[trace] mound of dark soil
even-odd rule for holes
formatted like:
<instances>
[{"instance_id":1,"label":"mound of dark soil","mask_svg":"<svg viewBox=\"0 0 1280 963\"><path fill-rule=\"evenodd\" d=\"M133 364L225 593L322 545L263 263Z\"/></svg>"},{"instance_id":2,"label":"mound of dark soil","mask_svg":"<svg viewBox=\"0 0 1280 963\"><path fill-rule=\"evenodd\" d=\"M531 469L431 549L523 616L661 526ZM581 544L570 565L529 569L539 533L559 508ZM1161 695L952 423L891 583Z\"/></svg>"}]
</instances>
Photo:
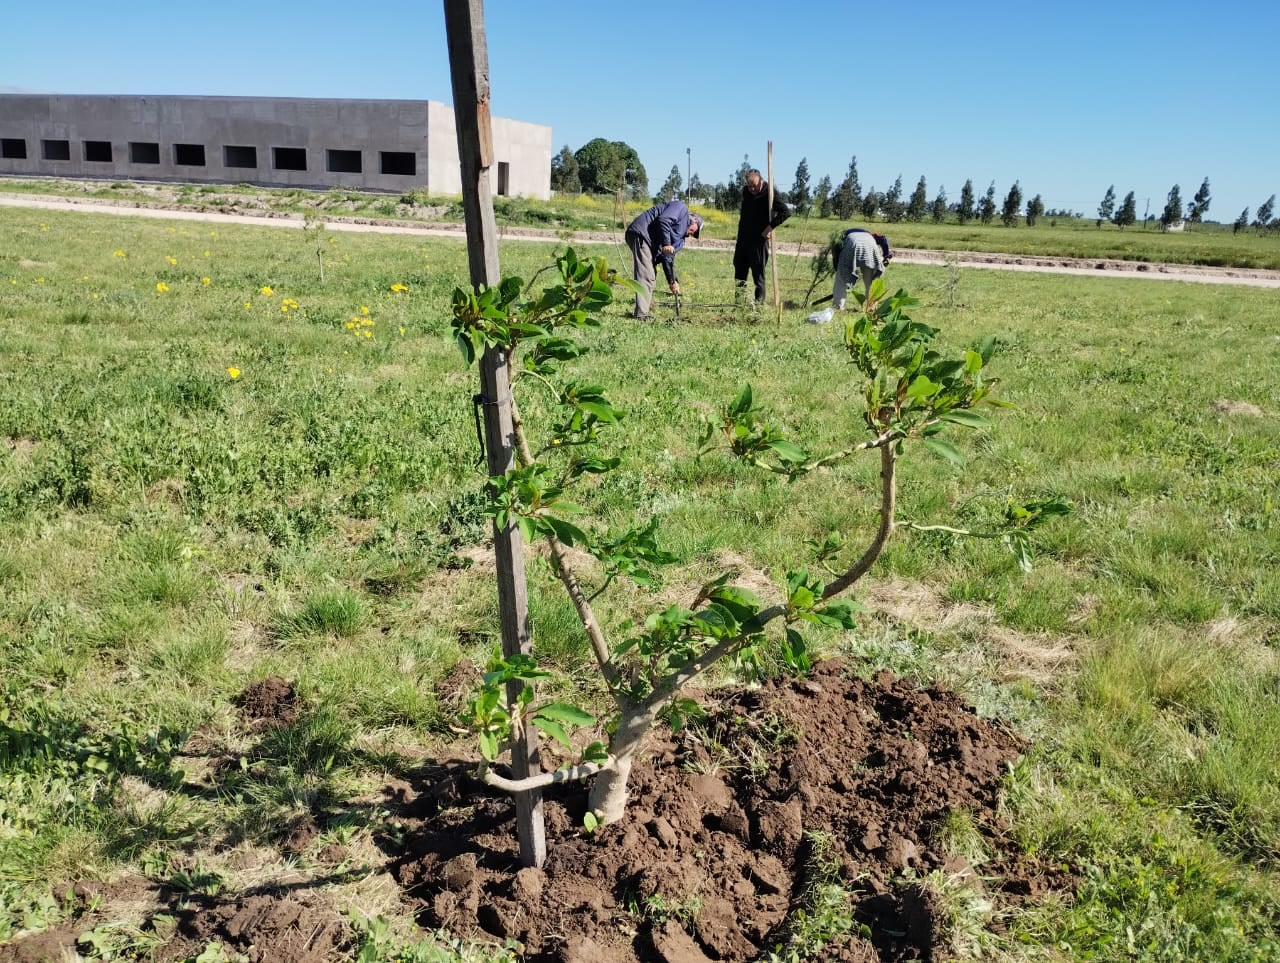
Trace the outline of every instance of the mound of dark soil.
<instances>
[{"instance_id":1,"label":"mound of dark soil","mask_svg":"<svg viewBox=\"0 0 1280 963\"><path fill-rule=\"evenodd\" d=\"M546 796L548 856L544 869L518 869L511 802L476 785L461 764L440 770L403 803L399 817L410 829L394 873L409 894L421 901L423 923L457 932L518 939L532 961L585 962L752 960L785 938L788 913L805 902L816 831L855 895L855 915L869 930L830 950L829 959L892 960L936 959L944 935L928 888L892 882L906 870L958 869L934 839L947 814L966 810L994 853L1006 848L996 806L1002 772L1024 747L1017 736L976 714L954 695L882 674L872 683L846 677L830 662L805 680L775 682L733 697L696 731L661 746L634 772L628 819L590 835L581 830L585 801L580 789ZM1010 894L1044 888L1007 856L1002 865Z\"/></svg>"},{"instance_id":2,"label":"mound of dark soil","mask_svg":"<svg viewBox=\"0 0 1280 963\"><path fill-rule=\"evenodd\" d=\"M677 739L659 738L633 773L627 819L589 835L583 830L584 787L564 787L545 797L548 858L542 870L519 867L512 800L472 779L473 760L425 766L414 782L389 785L380 796L398 829L381 840L390 870L427 928L445 927L459 936L520 940L531 963L690 963L755 960L784 941L796 910L806 907L819 871L840 877L859 929L824 949L824 959L876 963L948 958L945 916L936 892L918 879L936 869L973 879L973 867L946 851L938 829L954 813L966 813L990 859L981 865L988 896L998 903L1037 898L1049 885L1070 886L1070 878L1047 879L1008 842L997 806L1001 775L1024 746L1016 735L977 714L954 695L882 673L870 682L845 676L840 665L825 662L806 680L780 680L708 703L709 717ZM109 918L116 890L128 905L150 904L141 925L165 942L153 954L158 963L190 957L213 941L258 963L326 963L353 957L355 936L342 908L329 899L324 879L297 874L260 888L208 897L177 893L139 876L104 884L65 885L57 898L79 906L65 924L0 946L0 962L73 959L78 938ZM294 687L272 677L245 690L239 701L247 729L287 724L299 708ZM280 849L330 862L325 852L313 853L325 814L316 813L291 828Z\"/></svg>"},{"instance_id":3,"label":"mound of dark soil","mask_svg":"<svg viewBox=\"0 0 1280 963\"><path fill-rule=\"evenodd\" d=\"M251 724L251 728L259 730L289 726L296 721L300 706L300 701L293 684L279 676L270 676L245 688L236 700L242 714Z\"/></svg>"}]
</instances>

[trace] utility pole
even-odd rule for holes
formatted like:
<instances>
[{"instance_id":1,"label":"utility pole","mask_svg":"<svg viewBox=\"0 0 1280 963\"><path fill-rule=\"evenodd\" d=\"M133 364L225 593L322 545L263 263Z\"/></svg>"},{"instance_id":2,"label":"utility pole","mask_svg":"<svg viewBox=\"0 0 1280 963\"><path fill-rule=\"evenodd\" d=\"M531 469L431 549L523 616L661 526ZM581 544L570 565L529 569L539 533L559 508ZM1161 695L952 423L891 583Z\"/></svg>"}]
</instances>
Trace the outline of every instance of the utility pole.
<instances>
[{"instance_id":1,"label":"utility pole","mask_svg":"<svg viewBox=\"0 0 1280 963\"><path fill-rule=\"evenodd\" d=\"M493 162L493 151L488 63L482 0L444 0L444 6L462 184L470 279L475 289L496 287L500 282L496 229L489 172ZM482 404L488 476L503 476L515 465L515 438L508 352L504 349L488 347L480 362L481 392L475 402ZM503 654L507 657L532 650L522 536L513 521L502 532L494 528L494 538ZM524 865L541 867L546 857L545 828L540 791L514 793L521 860ZM537 774L540 766L536 734L530 725L513 733L512 768L516 780ZM525 683L518 680L507 685L508 703L514 706Z\"/></svg>"},{"instance_id":2,"label":"utility pole","mask_svg":"<svg viewBox=\"0 0 1280 963\"><path fill-rule=\"evenodd\" d=\"M691 147L686 147L687 161L686 192L687 201L691 202L693 200L692 193L691 168Z\"/></svg>"}]
</instances>

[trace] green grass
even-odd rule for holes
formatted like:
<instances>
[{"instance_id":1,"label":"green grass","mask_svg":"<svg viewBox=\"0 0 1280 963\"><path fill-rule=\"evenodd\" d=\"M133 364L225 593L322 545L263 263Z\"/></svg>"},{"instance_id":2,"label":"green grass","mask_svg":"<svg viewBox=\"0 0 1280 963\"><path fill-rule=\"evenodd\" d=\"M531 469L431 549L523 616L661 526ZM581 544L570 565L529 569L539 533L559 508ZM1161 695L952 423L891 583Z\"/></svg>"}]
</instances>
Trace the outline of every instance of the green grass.
<instances>
[{"instance_id":1,"label":"green grass","mask_svg":"<svg viewBox=\"0 0 1280 963\"><path fill-rule=\"evenodd\" d=\"M465 556L487 537L475 494L482 483L471 403L476 381L448 339L449 293L466 275L464 247L456 240L346 235L326 241L326 282L319 283L313 243L294 231L6 209L0 232L0 806L0 930L56 917L46 881L147 865L174 847L276 841L291 819L318 802L339 807L435 745L448 718L433 689L459 658L486 659L500 633L490 577ZM980 627L871 625L854 640L821 637L824 647L945 681L1035 734L1038 743L1010 778L1010 818L1025 848L1081 871L1080 897L1011 918L1002 951L1018 959L1040 946L1067 959L1269 959L1280 939L1280 718L1275 707L1280 684L1280 364L1273 291L966 270L952 292L947 269L901 266L890 277L923 299L914 316L939 328L953 349L995 333L1000 395L1018 405L990 431L960 435L969 470L909 450L902 467L901 513L910 519L981 524L1012 495L1066 494L1078 511L1044 533L1036 569L1025 576L999 545L903 533L877 571L986 613ZM668 586L690 586L721 571L729 552L754 571L784 572L810 540L839 524L857 541L875 527L874 460L842 464L791 485L712 456L696 460L698 414L730 400L745 379L781 423L821 448L858 438L859 402L832 333L789 310L783 325L696 304L732 300L727 253L688 251L679 258L688 302L683 323L632 324L625 303L609 307L582 369L630 413L615 434L627 464L580 500L614 528L657 515L664 546L679 556ZM583 640L545 562L531 565L532 623L549 660L574 674L583 661ZM236 695L271 673L295 682L302 706L289 726L256 735L237 723ZM1027 642L1060 641L1076 655L1049 677L1030 676L991 640L994 629ZM218 793L181 790L179 748L195 732L228 764ZM649 593L625 587L600 603L610 629L653 609ZM550 245L503 243L503 271L528 276L549 262ZM840 932L838 890L814 901L820 932ZM128 794L141 782L167 802L141 811ZM524 416L536 426L546 402L535 390L521 397ZM1222 400L1258 405L1262 417L1219 411ZM615 244L589 249L616 260Z\"/></svg>"}]
</instances>

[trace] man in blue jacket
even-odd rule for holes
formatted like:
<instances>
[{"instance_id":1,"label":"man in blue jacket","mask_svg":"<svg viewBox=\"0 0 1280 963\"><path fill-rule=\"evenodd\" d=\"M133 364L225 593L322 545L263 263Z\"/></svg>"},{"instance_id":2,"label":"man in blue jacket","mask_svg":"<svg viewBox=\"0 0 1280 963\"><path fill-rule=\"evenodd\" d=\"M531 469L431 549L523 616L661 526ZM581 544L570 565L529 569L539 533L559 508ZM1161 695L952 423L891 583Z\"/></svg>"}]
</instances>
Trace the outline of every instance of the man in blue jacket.
<instances>
[{"instance_id":1,"label":"man in blue jacket","mask_svg":"<svg viewBox=\"0 0 1280 963\"><path fill-rule=\"evenodd\" d=\"M650 208L635 219L628 227L625 234L626 242L633 255L633 271L635 279L642 286L642 291L637 293L634 317L640 320L649 320L656 277L656 265L661 265L672 293L679 296L680 288L674 265L674 256L682 248L687 237L699 238L703 222L700 216L690 213L683 201L673 200Z\"/></svg>"}]
</instances>

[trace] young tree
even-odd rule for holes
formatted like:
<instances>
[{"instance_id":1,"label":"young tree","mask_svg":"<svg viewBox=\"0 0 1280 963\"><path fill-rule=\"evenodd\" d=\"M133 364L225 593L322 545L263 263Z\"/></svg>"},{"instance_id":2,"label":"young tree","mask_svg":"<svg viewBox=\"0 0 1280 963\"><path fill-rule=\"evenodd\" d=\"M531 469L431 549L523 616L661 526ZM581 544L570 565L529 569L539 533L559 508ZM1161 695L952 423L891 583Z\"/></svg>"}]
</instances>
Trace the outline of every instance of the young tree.
<instances>
[{"instance_id":1,"label":"young tree","mask_svg":"<svg viewBox=\"0 0 1280 963\"><path fill-rule=\"evenodd\" d=\"M989 225L992 221L994 217L996 209L995 197L996 192L993 180L989 186L982 199L979 203L978 211L980 220L983 225Z\"/></svg>"},{"instance_id":2,"label":"young tree","mask_svg":"<svg viewBox=\"0 0 1280 963\"><path fill-rule=\"evenodd\" d=\"M852 217L856 207L852 190L847 177L836 189L831 198L831 209L833 216L839 220L846 221Z\"/></svg>"},{"instance_id":3,"label":"young tree","mask_svg":"<svg viewBox=\"0 0 1280 963\"><path fill-rule=\"evenodd\" d=\"M1263 204L1258 207L1253 225L1261 232L1269 230L1271 226L1271 221L1273 213L1275 207L1276 195L1272 194Z\"/></svg>"},{"instance_id":4,"label":"young tree","mask_svg":"<svg viewBox=\"0 0 1280 963\"><path fill-rule=\"evenodd\" d=\"M1116 226L1121 229L1133 225L1136 221L1136 199L1134 191L1130 191L1126 195L1112 219Z\"/></svg>"},{"instance_id":5,"label":"young tree","mask_svg":"<svg viewBox=\"0 0 1280 963\"><path fill-rule=\"evenodd\" d=\"M706 201L708 194L708 186L703 183L699 176L695 171L690 177L686 192L687 197L691 201Z\"/></svg>"},{"instance_id":6,"label":"young tree","mask_svg":"<svg viewBox=\"0 0 1280 963\"><path fill-rule=\"evenodd\" d=\"M790 194L791 203L802 213L808 210L811 200L811 194L809 184L810 176L806 158L802 158L797 167L793 187Z\"/></svg>"},{"instance_id":7,"label":"young tree","mask_svg":"<svg viewBox=\"0 0 1280 963\"><path fill-rule=\"evenodd\" d=\"M1022 203L1022 194L1019 181L1015 181L1005 198L1001 213L1002 222L1006 228L1015 226Z\"/></svg>"},{"instance_id":8,"label":"young tree","mask_svg":"<svg viewBox=\"0 0 1280 963\"><path fill-rule=\"evenodd\" d=\"M1167 231L1172 226L1183 220L1183 207L1181 199L1179 185L1174 184L1168 195L1166 204L1159 219L1163 230Z\"/></svg>"},{"instance_id":9,"label":"young tree","mask_svg":"<svg viewBox=\"0 0 1280 963\"><path fill-rule=\"evenodd\" d=\"M869 221L874 220L881 209L883 202L883 198L873 187L864 194L860 208L861 215Z\"/></svg>"},{"instance_id":10,"label":"young tree","mask_svg":"<svg viewBox=\"0 0 1280 963\"><path fill-rule=\"evenodd\" d=\"M709 669L752 648L771 653L780 665L801 672L811 664L805 632L812 626L852 629L856 607L841 597L867 574L898 530L939 528L897 517L897 462L923 449L963 467L964 458L942 432L991 426L979 407L994 400L986 368L996 344L990 337L950 359L934 347L937 329L911 320L906 311L917 302L902 291L887 297L881 278L858 300L864 311L846 322L842 340L854 379L840 393L864 401L849 412L845 435L856 426L863 439L827 454L813 455L768 422L748 383L716 415L704 418L699 457L731 457L798 482L818 468L872 452L879 458L878 525L859 553L848 553L841 531L830 533L807 565L788 570L767 602L750 589L733 584L732 570L701 585L639 623L597 617L596 600L618 578L653 586L653 569L676 560L658 546L657 516L619 532L568 519L570 494L583 493L585 480L617 469L623 459L599 454L599 444L626 415L607 398L605 388L574 379L575 362L587 349L574 339L579 328L599 326L617 278L602 261L579 260L571 249L555 261L561 279L534 294L516 277L481 292L453 291L453 336L468 366L489 347L500 350L512 387L511 412L515 467L488 480L489 513L499 531L517 526L523 541L545 540L553 572L563 585L584 632L596 667L598 692L615 705L607 741L576 748L569 731L596 723L594 716L572 703L540 700L533 685L547 675L533 655L494 656L463 717L478 735L482 759L477 776L490 786L512 793L591 778L585 824L589 830L624 818L632 766L645 737L664 714L676 724L696 707L683 691ZM991 531L967 532L949 525L946 531L1002 539L1024 569L1030 566L1030 533L1043 522L1071 511L1070 503L1058 497L1024 504L1009 502ZM509 779L493 766L530 724L565 748L565 766L523 779ZM521 402L526 384L562 410L546 415L543 430L523 420ZM595 557L599 576L580 566L570 548ZM622 641L609 638L616 624Z\"/></svg>"},{"instance_id":11,"label":"young tree","mask_svg":"<svg viewBox=\"0 0 1280 963\"><path fill-rule=\"evenodd\" d=\"M1250 210L1247 206L1233 224L1233 234L1237 234L1248 227L1249 223L1249 218Z\"/></svg>"},{"instance_id":12,"label":"young tree","mask_svg":"<svg viewBox=\"0 0 1280 963\"><path fill-rule=\"evenodd\" d=\"M560 193L569 193L574 194L581 193L582 187L579 175L579 168L577 160L574 154L566 143L558 155L552 159L550 185L553 192Z\"/></svg>"},{"instance_id":13,"label":"young tree","mask_svg":"<svg viewBox=\"0 0 1280 963\"><path fill-rule=\"evenodd\" d=\"M820 217L829 217L831 212L831 204L832 184L831 179L828 175L824 175L819 181L814 191L813 206L817 208Z\"/></svg>"},{"instance_id":14,"label":"young tree","mask_svg":"<svg viewBox=\"0 0 1280 963\"><path fill-rule=\"evenodd\" d=\"M1100 229L1104 222L1111 220L1114 212L1116 200L1114 185L1110 185L1107 190L1099 206L1096 226Z\"/></svg>"},{"instance_id":15,"label":"young tree","mask_svg":"<svg viewBox=\"0 0 1280 963\"><path fill-rule=\"evenodd\" d=\"M956 212L958 223L962 226L975 217L975 197L971 178L964 182Z\"/></svg>"},{"instance_id":16,"label":"young tree","mask_svg":"<svg viewBox=\"0 0 1280 963\"><path fill-rule=\"evenodd\" d=\"M1206 176L1188 208L1188 222L1195 224L1201 223L1204 217L1208 212L1211 200L1209 180Z\"/></svg>"},{"instance_id":17,"label":"young tree","mask_svg":"<svg viewBox=\"0 0 1280 963\"><path fill-rule=\"evenodd\" d=\"M856 155L853 155L841 186L846 187L852 199L852 204L855 210L860 205L861 201L861 189L857 166L857 160Z\"/></svg>"},{"instance_id":18,"label":"young tree","mask_svg":"<svg viewBox=\"0 0 1280 963\"><path fill-rule=\"evenodd\" d=\"M1044 213L1045 206L1039 193L1032 198L1027 202L1026 209L1026 222L1028 227L1034 227L1037 221Z\"/></svg>"},{"instance_id":19,"label":"young tree","mask_svg":"<svg viewBox=\"0 0 1280 963\"><path fill-rule=\"evenodd\" d=\"M663 184L658 195L658 199L664 202L673 200L679 197L683 181L678 165L673 165L668 177Z\"/></svg>"},{"instance_id":20,"label":"young tree","mask_svg":"<svg viewBox=\"0 0 1280 963\"><path fill-rule=\"evenodd\" d=\"M934 224L940 224L945 220L948 210L948 204L945 186L940 186L939 192L930 206L930 213Z\"/></svg>"},{"instance_id":21,"label":"young tree","mask_svg":"<svg viewBox=\"0 0 1280 963\"><path fill-rule=\"evenodd\" d=\"M894 223L902 221L905 214L905 206L902 200L902 178L899 174L893 185L882 197L881 206L887 220Z\"/></svg>"},{"instance_id":22,"label":"young tree","mask_svg":"<svg viewBox=\"0 0 1280 963\"><path fill-rule=\"evenodd\" d=\"M914 222L922 221L928 209L926 178L922 174L909 200L906 211L906 220Z\"/></svg>"}]
</instances>

